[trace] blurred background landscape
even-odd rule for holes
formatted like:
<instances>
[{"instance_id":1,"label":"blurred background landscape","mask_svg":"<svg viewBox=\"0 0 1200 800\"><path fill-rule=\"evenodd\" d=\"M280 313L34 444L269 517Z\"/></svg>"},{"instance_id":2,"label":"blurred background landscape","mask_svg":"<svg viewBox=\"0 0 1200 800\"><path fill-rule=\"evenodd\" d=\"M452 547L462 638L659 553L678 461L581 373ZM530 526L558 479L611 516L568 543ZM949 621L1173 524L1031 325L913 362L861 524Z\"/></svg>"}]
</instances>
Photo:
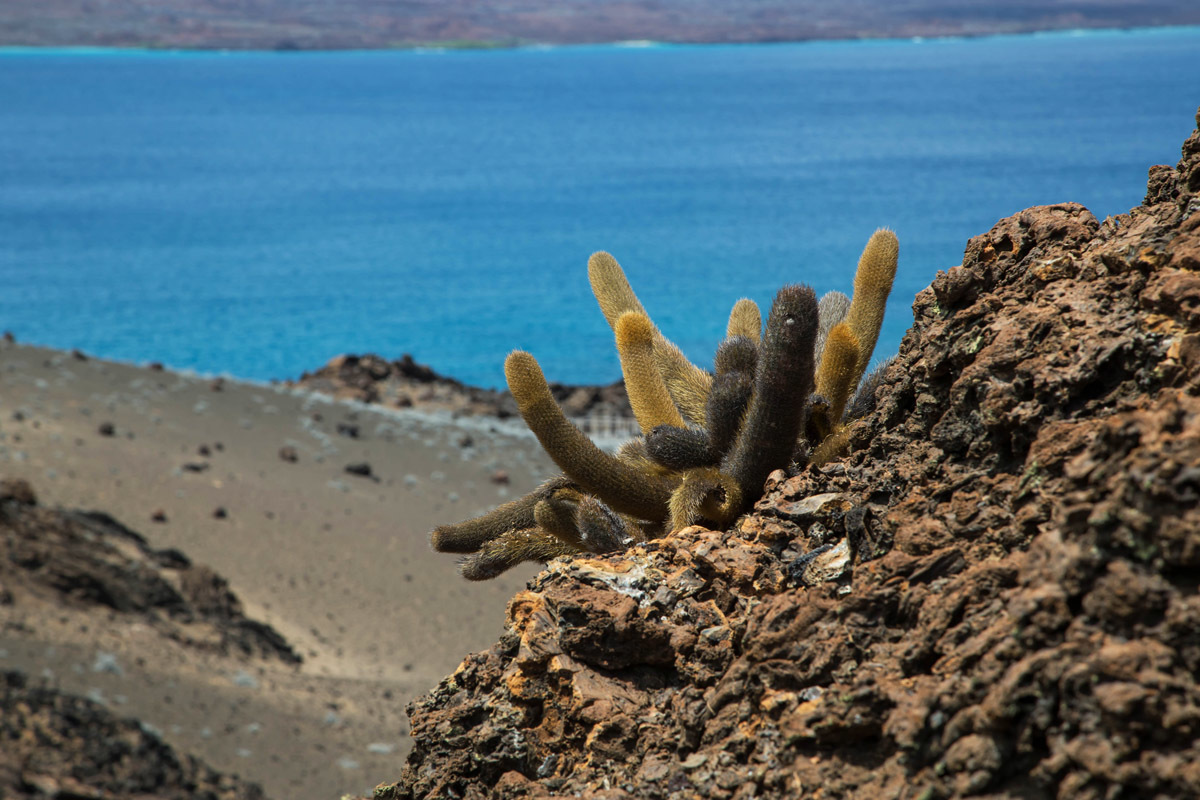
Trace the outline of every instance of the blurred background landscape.
<instances>
[{"instance_id":1,"label":"blurred background landscape","mask_svg":"<svg viewBox=\"0 0 1200 800\"><path fill-rule=\"evenodd\" d=\"M1117 28L1200 24L1200 7L1178 0L1061 0L1039 3L1000 3L983 0L909 0L891 3L874 0L835 3L812 0L654 0L579 0L568 3L540 0L494 2L409 0L240 0L162 0L152 3L129 0L3 0L0 4L0 26L8 45L177 47L207 49L370 49L435 44L454 46L507 46L532 43L571 44L640 40L685 43L716 43L976 35L1085 28Z\"/></svg>"}]
</instances>

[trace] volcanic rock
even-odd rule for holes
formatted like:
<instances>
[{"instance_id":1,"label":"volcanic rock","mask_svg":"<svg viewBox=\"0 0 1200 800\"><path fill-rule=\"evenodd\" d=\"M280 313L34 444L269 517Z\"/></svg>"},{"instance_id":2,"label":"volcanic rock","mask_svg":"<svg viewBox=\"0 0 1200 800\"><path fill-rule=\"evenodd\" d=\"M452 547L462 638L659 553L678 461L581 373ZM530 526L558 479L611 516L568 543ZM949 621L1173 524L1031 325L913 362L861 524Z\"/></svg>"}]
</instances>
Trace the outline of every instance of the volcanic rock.
<instances>
[{"instance_id":1,"label":"volcanic rock","mask_svg":"<svg viewBox=\"0 0 1200 800\"><path fill-rule=\"evenodd\" d=\"M267 625L246 617L240 601L230 590L225 579L174 549L154 550L143 537L106 514L47 508L0 493L0 584L13 594L15 604L40 603L78 607L98 606L139 621L174 641L215 652L276 659L290 664L301 660L279 633Z\"/></svg>"},{"instance_id":2,"label":"volcanic rock","mask_svg":"<svg viewBox=\"0 0 1200 800\"><path fill-rule=\"evenodd\" d=\"M427 365L419 364L408 353L390 362L377 355L358 355L347 354L334 357L316 373L304 373L299 380L288 385L367 403L379 403L393 407L448 412L455 416L493 416L503 419L518 416L516 404L508 392L470 386L436 372ZM598 416L632 419L632 412L622 381L606 386L576 386L553 383L550 387L553 395L570 417L582 418Z\"/></svg>"},{"instance_id":3,"label":"volcanic rock","mask_svg":"<svg viewBox=\"0 0 1200 800\"><path fill-rule=\"evenodd\" d=\"M161 800L186 800L203 797L215 800L260 800L264 796L259 786L216 772L191 756L181 756L133 719L120 719L98 703L32 685L18 672L4 672L0 674L0 797L107 798L134 797Z\"/></svg>"}]
</instances>

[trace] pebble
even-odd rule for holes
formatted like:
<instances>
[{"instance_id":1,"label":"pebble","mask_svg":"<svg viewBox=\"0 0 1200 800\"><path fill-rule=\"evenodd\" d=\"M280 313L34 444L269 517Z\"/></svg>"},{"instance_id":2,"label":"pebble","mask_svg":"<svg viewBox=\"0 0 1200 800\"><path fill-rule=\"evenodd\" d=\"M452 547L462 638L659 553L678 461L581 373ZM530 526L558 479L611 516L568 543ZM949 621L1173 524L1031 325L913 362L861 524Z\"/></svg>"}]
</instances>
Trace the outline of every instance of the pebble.
<instances>
[{"instance_id":1,"label":"pebble","mask_svg":"<svg viewBox=\"0 0 1200 800\"><path fill-rule=\"evenodd\" d=\"M110 673L119 676L123 675L123 671L118 662L115 654L109 652L101 651L97 653L91 668L93 672L101 672Z\"/></svg>"},{"instance_id":2,"label":"pebble","mask_svg":"<svg viewBox=\"0 0 1200 800\"><path fill-rule=\"evenodd\" d=\"M258 680L252 675L244 670L238 670L232 677L233 684L239 687L244 688L256 689L259 685Z\"/></svg>"}]
</instances>

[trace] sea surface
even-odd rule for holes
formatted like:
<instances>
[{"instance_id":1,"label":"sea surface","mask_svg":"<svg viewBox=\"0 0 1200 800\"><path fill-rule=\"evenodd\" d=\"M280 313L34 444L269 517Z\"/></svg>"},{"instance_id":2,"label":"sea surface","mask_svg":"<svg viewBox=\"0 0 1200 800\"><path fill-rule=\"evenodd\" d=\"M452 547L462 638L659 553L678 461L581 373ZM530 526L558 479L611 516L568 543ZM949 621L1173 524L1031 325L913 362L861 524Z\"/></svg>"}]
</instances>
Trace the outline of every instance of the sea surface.
<instances>
[{"instance_id":1,"label":"sea surface","mask_svg":"<svg viewBox=\"0 0 1200 800\"><path fill-rule=\"evenodd\" d=\"M912 297L941 270L959 264L967 239L1027 206L1078 200L1102 218L1140 204L1149 165L1176 162L1200 101L1200 28L946 40L849 42L730 46L571 47L479 52L179 53L125 51L0 51L0 326L23 340L114 358L261 380L295 377L342 352L410 353L442 372L479 385L503 384L502 359L514 347L534 352L551 381L608 382L620 377L611 337L585 280L588 254L603 249L616 255L655 322L697 362L708 365L734 300L747 295L766 307L780 285L798 281L849 293L858 253L876 227L893 227L901 238L901 265L876 356L893 353L910 322Z\"/></svg>"}]
</instances>

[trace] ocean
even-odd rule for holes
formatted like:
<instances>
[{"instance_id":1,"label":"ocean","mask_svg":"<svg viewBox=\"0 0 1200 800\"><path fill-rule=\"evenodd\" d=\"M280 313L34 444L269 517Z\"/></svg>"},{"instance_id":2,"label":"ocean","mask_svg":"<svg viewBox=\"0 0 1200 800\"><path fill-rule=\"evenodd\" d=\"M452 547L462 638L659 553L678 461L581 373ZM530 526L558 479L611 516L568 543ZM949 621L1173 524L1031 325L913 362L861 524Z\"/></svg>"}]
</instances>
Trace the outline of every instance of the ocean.
<instances>
[{"instance_id":1,"label":"ocean","mask_svg":"<svg viewBox=\"0 0 1200 800\"><path fill-rule=\"evenodd\" d=\"M1149 165L1176 162L1200 101L1200 27L917 41L834 42L729 46L566 47L477 52L226 53L0 50L0 326L26 341L127 360L258 380L296 377L342 352L408 354L473 385L500 386L506 352L531 350L551 381L604 384L620 377L611 335L587 287L586 258L601 248L615 254L657 325L698 363L709 364L733 301L748 295L766 308L776 288L791 281L850 292L858 252L876 227L893 227L901 241L900 267L876 356L894 353L911 319L912 298L941 270L960 263L966 240L1027 206L1077 200L1102 219L1141 203Z\"/></svg>"}]
</instances>

